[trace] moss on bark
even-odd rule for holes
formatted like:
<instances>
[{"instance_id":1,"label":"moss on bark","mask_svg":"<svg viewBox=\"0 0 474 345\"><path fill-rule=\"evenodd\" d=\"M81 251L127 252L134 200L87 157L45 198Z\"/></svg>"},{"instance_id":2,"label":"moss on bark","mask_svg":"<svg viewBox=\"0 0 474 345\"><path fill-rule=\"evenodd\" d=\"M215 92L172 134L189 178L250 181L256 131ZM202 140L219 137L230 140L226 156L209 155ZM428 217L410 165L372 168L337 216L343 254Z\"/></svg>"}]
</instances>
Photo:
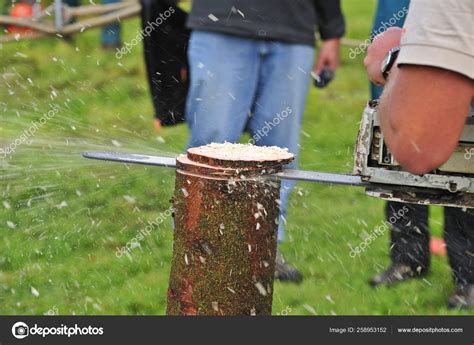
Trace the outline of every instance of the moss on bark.
<instances>
[{"instance_id":1,"label":"moss on bark","mask_svg":"<svg viewBox=\"0 0 474 345\"><path fill-rule=\"evenodd\" d=\"M167 314L172 315L271 315L275 259L277 239L278 205L280 183L261 176L262 167L246 174L236 170L234 178L195 174L196 170L202 174L202 164L195 170L188 160L185 165L178 165L174 203L175 219L175 227L172 268L170 277ZM269 162L273 169L275 168L274 162Z\"/></svg>"}]
</instances>

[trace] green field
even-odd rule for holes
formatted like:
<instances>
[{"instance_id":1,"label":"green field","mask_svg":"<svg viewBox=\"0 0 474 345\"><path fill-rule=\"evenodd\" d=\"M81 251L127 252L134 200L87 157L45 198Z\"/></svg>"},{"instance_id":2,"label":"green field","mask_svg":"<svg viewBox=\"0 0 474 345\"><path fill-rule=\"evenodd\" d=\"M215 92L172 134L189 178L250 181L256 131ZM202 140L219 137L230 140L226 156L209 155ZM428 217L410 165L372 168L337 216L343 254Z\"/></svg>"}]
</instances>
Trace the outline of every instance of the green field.
<instances>
[{"instance_id":1,"label":"green field","mask_svg":"<svg viewBox=\"0 0 474 345\"><path fill-rule=\"evenodd\" d=\"M56 37L39 41L4 44L0 49L0 147L10 146L34 120L38 121L52 104L58 106L58 113L38 130L34 138L18 146L14 153L0 162L0 314L164 314L172 246L172 235L169 218L149 235L130 254L117 258L114 251L131 239L146 223L168 208L174 187L173 170L87 161L78 154L84 150L119 150L150 153L176 154L184 150L188 133L185 125L164 129L158 134L153 130L152 107L145 76L141 45L120 60L100 48L99 30L91 30L80 34L68 43ZM461 314L447 309L444 305L453 287L446 257L433 257L431 274L423 280L412 281L392 288L371 289L367 283L368 278L388 264L388 234L375 240L361 256L353 259L349 256L350 248L360 242L383 221L383 202L364 195L363 191L355 188L299 183L291 197L286 242L281 246L286 258L302 270L306 280L300 285L275 283L273 313L294 315L389 314ZM301 168L345 172L352 170L353 147L361 114L368 96L368 87L361 56L349 59L349 48L342 50L342 65L333 84L325 90L310 89L302 136ZM347 23L347 38L366 39L371 25L375 1L343 0ZM123 23L124 41L132 40L140 29L138 18ZM433 234L442 235L441 210L433 207L431 222Z\"/></svg>"}]
</instances>

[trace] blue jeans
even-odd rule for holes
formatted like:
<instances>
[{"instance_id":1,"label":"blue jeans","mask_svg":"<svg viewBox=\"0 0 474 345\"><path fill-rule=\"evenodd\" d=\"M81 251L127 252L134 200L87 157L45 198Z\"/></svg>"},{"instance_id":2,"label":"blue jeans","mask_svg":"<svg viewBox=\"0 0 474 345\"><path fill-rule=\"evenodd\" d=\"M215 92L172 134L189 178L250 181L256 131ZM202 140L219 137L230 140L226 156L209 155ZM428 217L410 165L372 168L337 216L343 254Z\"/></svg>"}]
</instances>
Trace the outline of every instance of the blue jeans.
<instances>
[{"instance_id":1,"label":"blue jeans","mask_svg":"<svg viewBox=\"0 0 474 345\"><path fill-rule=\"evenodd\" d=\"M397 19L393 27L403 27L406 16L398 16L399 11L403 11L405 7L408 9L411 0L379 0L378 3L373 27L372 34L379 32L381 29L389 24L393 23L395 19ZM372 83L370 85L371 91L371 95L372 99L379 99L382 93L383 88Z\"/></svg>"},{"instance_id":2,"label":"blue jeans","mask_svg":"<svg viewBox=\"0 0 474 345\"><path fill-rule=\"evenodd\" d=\"M118 24L112 24L105 26L102 28L101 37L101 43L104 45L119 45L121 41L120 36L121 32L121 28L120 24L116 23ZM101 3L104 4L108 4L120 2L122 0L102 0Z\"/></svg>"},{"instance_id":3,"label":"blue jeans","mask_svg":"<svg viewBox=\"0 0 474 345\"><path fill-rule=\"evenodd\" d=\"M102 28L101 37L101 43L107 45L120 45L120 33L121 29L120 24L110 24ZM77 7L81 5L80 0L63 0L63 3L69 6L73 7ZM102 0L100 4L107 4L120 2L122 0Z\"/></svg>"},{"instance_id":4,"label":"blue jeans","mask_svg":"<svg viewBox=\"0 0 474 345\"><path fill-rule=\"evenodd\" d=\"M255 145L266 146L274 145L287 148L298 157L301 125L310 79L310 72L314 57L314 48L308 45L292 44L275 41L258 40L223 34L200 31L194 31L191 36L188 51L190 70L190 86L186 107L186 119L190 129L191 135L188 147L193 147L215 142L238 142L244 130L248 130ZM283 240L289 195L294 183L284 180L282 184L278 237L279 241ZM289 166L295 168L297 164L297 159Z\"/></svg>"}]
</instances>

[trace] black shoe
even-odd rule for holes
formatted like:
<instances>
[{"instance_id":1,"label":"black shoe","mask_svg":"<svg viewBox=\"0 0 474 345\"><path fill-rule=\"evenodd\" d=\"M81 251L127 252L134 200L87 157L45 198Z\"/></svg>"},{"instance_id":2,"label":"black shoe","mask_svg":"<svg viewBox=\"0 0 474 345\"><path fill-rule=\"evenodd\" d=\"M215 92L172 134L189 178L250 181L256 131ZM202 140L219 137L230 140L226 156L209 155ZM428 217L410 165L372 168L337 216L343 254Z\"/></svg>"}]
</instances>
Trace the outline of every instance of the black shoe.
<instances>
[{"instance_id":1,"label":"black shoe","mask_svg":"<svg viewBox=\"0 0 474 345\"><path fill-rule=\"evenodd\" d=\"M455 291L453 295L448 299L448 308L455 308L468 309L474 307L474 284L469 284L467 285L461 285L457 286Z\"/></svg>"},{"instance_id":2,"label":"black shoe","mask_svg":"<svg viewBox=\"0 0 474 345\"><path fill-rule=\"evenodd\" d=\"M300 283L303 279L302 275L296 268L289 265L285 260L279 250L277 250L276 258L275 273L275 278L281 281L285 281L289 282Z\"/></svg>"},{"instance_id":3,"label":"black shoe","mask_svg":"<svg viewBox=\"0 0 474 345\"><path fill-rule=\"evenodd\" d=\"M373 287L380 285L390 286L403 281L416 277L420 277L426 274L426 270L420 270L420 272L415 272L410 266L402 264L392 264L389 268L382 272L374 276L368 283Z\"/></svg>"}]
</instances>

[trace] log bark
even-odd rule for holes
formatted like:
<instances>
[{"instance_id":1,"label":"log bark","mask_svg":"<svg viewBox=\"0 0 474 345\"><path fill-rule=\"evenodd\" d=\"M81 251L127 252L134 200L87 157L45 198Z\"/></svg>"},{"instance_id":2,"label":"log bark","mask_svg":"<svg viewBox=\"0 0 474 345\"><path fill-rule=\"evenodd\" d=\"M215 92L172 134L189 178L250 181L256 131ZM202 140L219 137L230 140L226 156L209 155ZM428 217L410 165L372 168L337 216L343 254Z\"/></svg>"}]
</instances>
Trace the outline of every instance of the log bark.
<instances>
[{"instance_id":1,"label":"log bark","mask_svg":"<svg viewBox=\"0 0 474 345\"><path fill-rule=\"evenodd\" d=\"M174 202L175 227L172 264L168 294L167 315L271 315L279 207L280 181L263 176L264 174L281 170L282 166L292 160L292 155L282 150L275 157L275 151L268 150L270 159L254 161L248 157L236 156L232 158L212 154L205 150L189 149L187 156L178 156ZM223 144L222 151L228 149L230 144Z\"/></svg>"}]
</instances>

